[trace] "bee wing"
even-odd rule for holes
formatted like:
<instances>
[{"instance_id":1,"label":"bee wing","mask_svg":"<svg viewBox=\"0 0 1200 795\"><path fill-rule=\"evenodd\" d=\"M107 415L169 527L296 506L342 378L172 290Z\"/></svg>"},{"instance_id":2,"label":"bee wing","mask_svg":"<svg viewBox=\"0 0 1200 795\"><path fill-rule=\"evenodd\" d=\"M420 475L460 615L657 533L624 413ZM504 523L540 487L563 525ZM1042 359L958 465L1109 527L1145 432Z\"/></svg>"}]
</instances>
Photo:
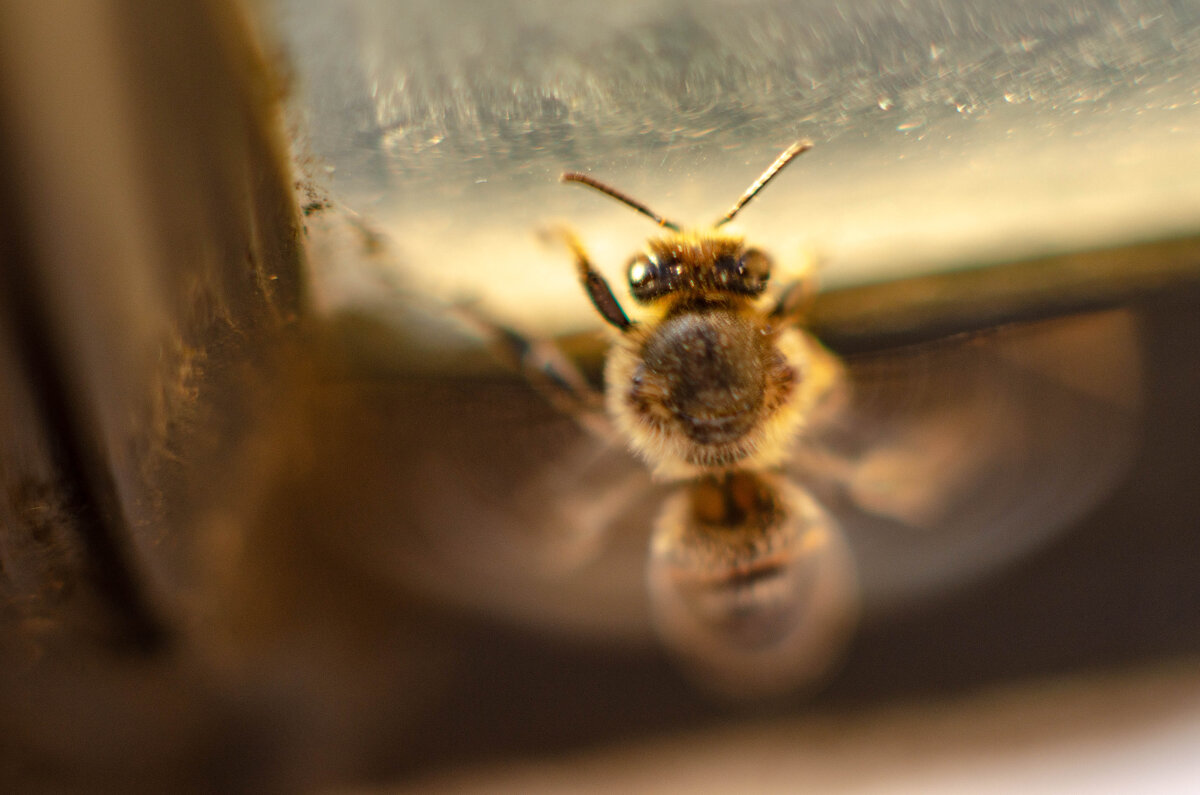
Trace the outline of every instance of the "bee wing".
<instances>
[{"instance_id":1,"label":"bee wing","mask_svg":"<svg viewBox=\"0 0 1200 795\"><path fill-rule=\"evenodd\" d=\"M867 610L893 607L980 574L1029 550L1092 509L1120 477L1134 450L1139 381L1135 327L1128 313L1112 313L1000 330L986 336L851 362L845 404L802 438L789 473L834 512L856 556Z\"/></svg>"},{"instance_id":2,"label":"bee wing","mask_svg":"<svg viewBox=\"0 0 1200 795\"><path fill-rule=\"evenodd\" d=\"M552 407L533 388L515 376L490 379L412 381L402 394L391 394L387 417L403 417L404 446L412 453L395 459L390 476L396 485L394 523L357 547L367 551L366 566L437 600L529 626L584 637L647 641L653 637L645 598L645 567L650 531L667 489L651 482L645 466L625 450L602 442Z\"/></svg>"}]
</instances>

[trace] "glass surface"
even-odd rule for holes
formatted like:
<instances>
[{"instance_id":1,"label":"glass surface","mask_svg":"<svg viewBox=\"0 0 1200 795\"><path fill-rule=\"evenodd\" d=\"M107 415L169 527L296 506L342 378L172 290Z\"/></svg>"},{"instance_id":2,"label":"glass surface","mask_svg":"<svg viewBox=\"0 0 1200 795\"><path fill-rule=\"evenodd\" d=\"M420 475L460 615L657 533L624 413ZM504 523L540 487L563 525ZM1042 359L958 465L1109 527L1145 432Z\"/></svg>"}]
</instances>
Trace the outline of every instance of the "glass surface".
<instances>
[{"instance_id":1,"label":"glass surface","mask_svg":"<svg viewBox=\"0 0 1200 795\"><path fill-rule=\"evenodd\" d=\"M314 155L333 194L391 238L406 282L441 294L483 297L491 309L528 327L557 330L590 326L592 319L562 250L539 243L536 230L563 220L576 227L601 268L613 279L654 226L618 204L557 180L563 170L582 170L617 186L666 216L701 225L720 214L774 156L797 137L816 144L738 218L747 235L788 265L816 253L827 287L1191 232L1200 217L1200 5L1180 2L808 2L422 2L282 0L275 11L296 71L296 94Z\"/></svg>"}]
</instances>

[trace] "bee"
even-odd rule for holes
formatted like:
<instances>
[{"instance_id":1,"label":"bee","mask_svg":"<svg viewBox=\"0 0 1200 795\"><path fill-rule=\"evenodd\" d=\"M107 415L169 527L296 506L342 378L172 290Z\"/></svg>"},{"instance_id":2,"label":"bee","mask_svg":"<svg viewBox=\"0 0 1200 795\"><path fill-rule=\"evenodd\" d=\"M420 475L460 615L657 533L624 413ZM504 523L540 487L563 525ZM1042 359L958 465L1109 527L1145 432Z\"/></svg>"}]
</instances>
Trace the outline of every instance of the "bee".
<instances>
[{"instance_id":1,"label":"bee","mask_svg":"<svg viewBox=\"0 0 1200 795\"><path fill-rule=\"evenodd\" d=\"M655 524L648 574L652 608L659 633L672 647L682 650L707 683L746 692L792 686L827 669L829 660L816 652L840 649L856 615L851 561L830 518L809 495L780 481L776 474L788 458L796 436L835 395L841 382L839 364L803 327L802 318L813 291L810 274L802 274L771 299L766 295L773 271L772 257L724 228L768 184L812 143L800 140L786 149L720 218L707 228L687 229L584 173L564 173L562 181L591 187L652 219L664 232L628 261L626 273L630 295L646 314L637 322L630 320L582 248L570 239L580 281L599 314L615 331L603 374L606 409L618 433L659 479L680 484Z\"/></svg>"},{"instance_id":2,"label":"bee","mask_svg":"<svg viewBox=\"0 0 1200 795\"><path fill-rule=\"evenodd\" d=\"M802 317L814 291L810 273L801 274L772 297L768 294L773 268L771 256L723 227L811 143L800 140L785 150L717 221L707 228L685 229L617 190L582 173L566 172L561 180L592 188L650 218L665 231L627 262L628 291L642 311L632 320L573 232L557 230L573 254L579 279L594 308L611 329L602 396L595 393L573 366L547 344L539 346L493 324L483 324L508 343L508 356L554 404L603 436L620 440L649 467L655 480L675 485L654 526L647 576L657 631L708 684L740 691L775 690L818 675L829 667L828 657L814 650L840 650L855 621L855 589L851 558L830 517L815 499L780 476L796 437L835 398L842 380L840 363L803 329Z\"/></svg>"},{"instance_id":3,"label":"bee","mask_svg":"<svg viewBox=\"0 0 1200 795\"><path fill-rule=\"evenodd\" d=\"M851 525L871 561L884 563L870 574L874 592L888 594L898 581L919 590L924 571L970 567L994 552L986 541L989 528L1011 540L1034 534L1016 525L1027 518L1011 510L1012 496L1037 480L1026 464L1030 450L1070 479L1076 459L1087 458L1104 474L1049 494L1051 509L1029 497L1030 510L1055 515L1036 526L1058 526L1110 482L1118 452L1126 446L1106 410L1057 412L1060 402L1033 380L991 376L965 363L992 358L960 346L933 369L943 374L882 411L858 389L843 360L828 350L805 326L817 287L810 268L775 287L773 258L725 226L811 143L800 140L786 149L714 223L688 229L587 174L566 172L561 180L591 188L649 218L663 231L629 259L625 269L628 291L639 310L631 317L572 231L556 230L573 257L581 287L609 331L602 388L598 391L554 342L527 338L468 308L468 319L491 338L495 348L551 403L601 440L629 449L665 492L652 524L646 573L651 617L658 635L702 685L725 694L762 697L821 682L841 657L858 624L861 608L860 571L844 530ZM1108 449L1079 455L1057 441L1067 424L1083 438L1107 434ZM1007 399L1015 384L1030 385L1021 401ZM1055 432L1024 407L1036 404ZM895 368L876 364L875 382ZM924 527L918 536L897 531Z\"/></svg>"}]
</instances>

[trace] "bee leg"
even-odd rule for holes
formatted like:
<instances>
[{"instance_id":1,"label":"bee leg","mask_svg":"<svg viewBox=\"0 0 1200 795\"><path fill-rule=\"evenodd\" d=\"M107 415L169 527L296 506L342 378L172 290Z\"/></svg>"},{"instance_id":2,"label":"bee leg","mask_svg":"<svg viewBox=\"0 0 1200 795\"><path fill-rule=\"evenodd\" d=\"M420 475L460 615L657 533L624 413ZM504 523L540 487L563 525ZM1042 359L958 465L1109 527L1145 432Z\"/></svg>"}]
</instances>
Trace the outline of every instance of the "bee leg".
<instances>
[{"instance_id":1,"label":"bee leg","mask_svg":"<svg viewBox=\"0 0 1200 795\"><path fill-rule=\"evenodd\" d=\"M790 269L789 274L792 278L785 285L777 300L775 307L770 311L769 316L772 325L777 328L795 325L811 307L816 294L816 258L806 257L803 263L797 268Z\"/></svg>"},{"instance_id":2,"label":"bee leg","mask_svg":"<svg viewBox=\"0 0 1200 795\"><path fill-rule=\"evenodd\" d=\"M604 320L620 330L625 331L633 325L614 295L608 283L592 264L584 248L574 233L565 227L557 227L550 233L564 242L570 249L574 257L578 276L591 301Z\"/></svg>"},{"instance_id":3,"label":"bee leg","mask_svg":"<svg viewBox=\"0 0 1200 795\"><path fill-rule=\"evenodd\" d=\"M807 279L799 279L786 285L768 316L773 327L780 328L795 325L801 319L811 306L816 292L812 281Z\"/></svg>"},{"instance_id":4,"label":"bee leg","mask_svg":"<svg viewBox=\"0 0 1200 795\"><path fill-rule=\"evenodd\" d=\"M804 313L810 302L809 298L806 294L808 290L804 283L797 281L786 286L768 316L773 326L778 328L794 324Z\"/></svg>"},{"instance_id":5,"label":"bee leg","mask_svg":"<svg viewBox=\"0 0 1200 795\"><path fill-rule=\"evenodd\" d=\"M586 430L606 440L615 438L605 411L603 394L586 379L574 362L552 340L532 338L491 318L471 304L461 303L454 307L455 313L477 331L486 337L493 352L503 363L520 373L555 408L574 419Z\"/></svg>"}]
</instances>

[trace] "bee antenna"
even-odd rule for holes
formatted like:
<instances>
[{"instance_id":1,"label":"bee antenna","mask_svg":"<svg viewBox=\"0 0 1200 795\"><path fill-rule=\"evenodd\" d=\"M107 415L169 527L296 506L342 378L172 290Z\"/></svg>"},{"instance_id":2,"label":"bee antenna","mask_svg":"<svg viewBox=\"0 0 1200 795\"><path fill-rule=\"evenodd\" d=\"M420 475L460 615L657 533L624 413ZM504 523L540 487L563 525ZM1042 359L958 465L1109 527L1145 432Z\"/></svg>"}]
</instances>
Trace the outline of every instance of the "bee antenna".
<instances>
[{"instance_id":1,"label":"bee antenna","mask_svg":"<svg viewBox=\"0 0 1200 795\"><path fill-rule=\"evenodd\" d=\"M714 223L714 227L719 227L732 220L737 213L790 162L799 155L812 148L812 142L805 140L799 140L794 143L779 156L759 177L736 202L731 209Z\"/></svg>"},{"instance_id":2,"label":"bee antenna","mask_svg":"<svg viewBox=\"0 0 1200 795\"><path fill-rule=\"evenodd\" d=\"M646 206L611 187L585 174L574 172L566 172L560 178L562 182L573 182L583 184L619 201L640 213L652 219L658 225L676 232L681 231L681 227L677 224L662 217L655 213Z\"/></svg>"}]
</instances>

